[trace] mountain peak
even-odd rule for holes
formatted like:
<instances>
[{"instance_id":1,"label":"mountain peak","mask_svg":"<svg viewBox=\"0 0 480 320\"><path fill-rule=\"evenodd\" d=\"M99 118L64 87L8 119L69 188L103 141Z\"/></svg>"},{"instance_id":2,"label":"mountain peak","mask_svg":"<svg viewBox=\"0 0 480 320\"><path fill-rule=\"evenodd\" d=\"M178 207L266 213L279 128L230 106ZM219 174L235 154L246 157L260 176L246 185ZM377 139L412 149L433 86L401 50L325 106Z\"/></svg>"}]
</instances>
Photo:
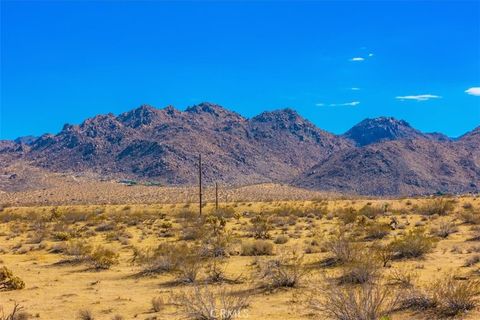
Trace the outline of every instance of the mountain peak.
<instances>
[{"instance_id":1,"label":"mountain peak","mask_svg":"<svg viewBox=\"0 0 480 320\"><path fill-rule=\"evenodd\" d=\"M139 107L130 111L120 114L116 119L121 122L125 125L130 127L137 128L141 126L148 125L152 123L157 114L158 114L159 110L148 104L144 104Z\"/></svg>"},{"instance_id":2,"label":"mountain peak","mask_svg":"<svg viewBox=\"0 0 480 320\"><path fill-rule=\"evenodd\" d=\"M423 136L421 132L411 127L409 123L403 120L399 120L392 117L379 117L374 119L367 118L356 125L346 132L343 136L354 141L359 146L363 146L382 141L394 140L406 138L411 138Z\"/></svg>"},{"instance_id":3,"label":"mountain peak","mask_svg":"<svg viewBox=\"0 0 480 320\"><path fill-rule=\"evenodd\" d=\"M220 117L228 119L230 118L239 119L245 119L241 115L233 111L231 111L217 104L212 103L208 102L202 102L202 103L188 107L185 111L188 114L196 115L201 116L208 116L216 118L220 118Z\"/></svg>"},{"instance_id":4,"label":"mountain peak","mask_svg":"<svg viewBox=\"0 0 480 320\"><path fill-rule=\"evenodd\" d=\"M307 121L301 117L296 111L290 108L281 109L272 111L266 111L252 118L252 122L272 122L281 123L296 122L300 121L301 123Z\"/></svg>"},{"instance_id":5,"label":"mountain peak","mask_svg":"<svg viewBox=\"0 0 480 320\"><path fill-rule=\"evenodd\" d=\"M207 102L202 102L202 103L188 107L185 111L185 112L192 113L207 113L212 114L217 116L222 113L224 112L228 112L228 110L227 110L221 106L213 103Z\"/></svg>"}]
</instances>

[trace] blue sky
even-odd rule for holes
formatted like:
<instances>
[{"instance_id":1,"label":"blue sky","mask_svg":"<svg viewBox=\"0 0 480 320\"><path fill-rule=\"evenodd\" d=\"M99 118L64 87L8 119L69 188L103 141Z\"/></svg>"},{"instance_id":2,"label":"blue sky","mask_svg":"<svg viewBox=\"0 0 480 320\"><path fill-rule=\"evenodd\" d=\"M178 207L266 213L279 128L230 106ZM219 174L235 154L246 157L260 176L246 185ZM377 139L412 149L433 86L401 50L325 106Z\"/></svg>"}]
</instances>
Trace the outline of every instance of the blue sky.
<instances>
[{"instance_id":1,"label":"blue sky","mask_svg":"<svg viewBox=\"0 0 480 320\"><path fill-rule=\"evenodd\" d=\"M160 108L172 104L180 109L204 101L215 102L249 117L266 110L291 107L323 129L340 134L366 117L391 116L404 119L421 130L442 132L455 137L480 125L480 2L413 1L337 2L206 2L75 2L71 1L33 2L1 2L1 88L0 139L10 139L24 135L59 132L64 123L79 123L86 118L99 113L121 113L146 103Z\"/></svg>"}]
</instances>

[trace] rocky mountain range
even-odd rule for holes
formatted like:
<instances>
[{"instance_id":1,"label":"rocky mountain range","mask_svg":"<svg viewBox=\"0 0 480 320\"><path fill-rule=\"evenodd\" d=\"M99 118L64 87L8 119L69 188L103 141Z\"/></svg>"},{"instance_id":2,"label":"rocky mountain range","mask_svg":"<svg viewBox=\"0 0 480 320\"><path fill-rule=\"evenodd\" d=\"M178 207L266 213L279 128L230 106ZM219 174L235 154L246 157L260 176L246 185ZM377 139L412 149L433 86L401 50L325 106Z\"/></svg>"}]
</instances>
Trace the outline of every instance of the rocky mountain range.
<instances>
[{"instance_id":1,"label":"rocky mountain range","mask_svg":"<svg viewBox=\"0 0 480 320\"><path fill-rule=\"evenodd\" d=\"M78 125L66 124L58 134L46 134L38 138L27 137L9 141L0 141L0 159L7 162L26 161L32 165L56 172L93 172L103 177L153 180L170 185L187 185L196 183L198 154L202 153L205 183L217 181L234 185L243 185L264 182L279 182L311 189L370 195L406 195L442 192L449 193L479 192L480 187L480 131L479 127L457 139L451 139L439 133L424 133L411 127L406 121L385 117L364 120L342 135L335 135L320 129L291 109L266 112L249 119L215 104L203 103L180 111L171 106L159 109L146 105L119 115L108 114L95 116Z\"/></svg>"}]
</instances>

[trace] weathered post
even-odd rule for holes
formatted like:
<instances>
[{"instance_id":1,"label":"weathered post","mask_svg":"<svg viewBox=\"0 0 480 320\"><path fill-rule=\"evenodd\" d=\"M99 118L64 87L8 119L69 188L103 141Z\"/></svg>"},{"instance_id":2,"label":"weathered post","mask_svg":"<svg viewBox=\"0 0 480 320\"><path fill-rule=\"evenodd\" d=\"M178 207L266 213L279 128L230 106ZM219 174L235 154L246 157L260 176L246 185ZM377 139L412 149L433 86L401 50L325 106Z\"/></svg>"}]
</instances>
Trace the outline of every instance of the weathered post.
<instances>
[{"instance_id":1,"label":"weathered post","mask_svg":"<svg viewBox=\"0 0 480 320\"><path fill-rule=\"evenodd\" d=\"M199 214L201 217L202 213L202 165L201 154L199 154L199 191Z\"/></svg>"},{"instance_id":2,"label":"weathered post","mask_svg":"<svg viewBox=\"0 0 480 320\"><path fill-rule=\"evenodd\" d=\"M215 206L217 212L218 210L218 184L216 181L215 186Z\"/></svg>"}]
</instances>

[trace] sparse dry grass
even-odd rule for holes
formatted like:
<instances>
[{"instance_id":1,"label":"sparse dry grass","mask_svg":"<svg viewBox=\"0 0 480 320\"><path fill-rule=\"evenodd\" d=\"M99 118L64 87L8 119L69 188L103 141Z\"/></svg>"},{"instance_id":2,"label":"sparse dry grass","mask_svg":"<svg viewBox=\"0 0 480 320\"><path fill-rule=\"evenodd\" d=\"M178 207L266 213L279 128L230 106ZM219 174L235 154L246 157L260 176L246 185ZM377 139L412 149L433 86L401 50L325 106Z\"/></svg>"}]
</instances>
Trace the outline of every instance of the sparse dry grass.
<instances>
[{"instance_id":1,"label":"sparse dry grass","mask_svg":"<svg viewBox=\"0 0 480 320\"><path fill-rule=\"evenodd\" d=\"M199 217L194 204L111 205L28 207L4 207L0 215L0 263L10 267L15 276L25 281L25 290L0 291L0 301L19 300L31 314L54 320L67 318L71 319L190 318L215 319L230 319L240 314L254 320L287 317L294 320L309 319L314 311L322 319L406 319L420 319L419 310L443 317L463 316L467 319L475 319L480 316L477 305L478 283L477 214L478 198L471 197L462 199L410 199L406 200L344 199L301 201L238 202L221 205L220 210L215 210L212 204L205 205L203 217ZM307 306L292 297L316 293L316 300ZM452 268L462 270L462 277L437 277ZM292 299L297 301L294 309L289 304ZM436 293L430 288L434 285L439 288Z\"/></svg>"}]
</instances>

